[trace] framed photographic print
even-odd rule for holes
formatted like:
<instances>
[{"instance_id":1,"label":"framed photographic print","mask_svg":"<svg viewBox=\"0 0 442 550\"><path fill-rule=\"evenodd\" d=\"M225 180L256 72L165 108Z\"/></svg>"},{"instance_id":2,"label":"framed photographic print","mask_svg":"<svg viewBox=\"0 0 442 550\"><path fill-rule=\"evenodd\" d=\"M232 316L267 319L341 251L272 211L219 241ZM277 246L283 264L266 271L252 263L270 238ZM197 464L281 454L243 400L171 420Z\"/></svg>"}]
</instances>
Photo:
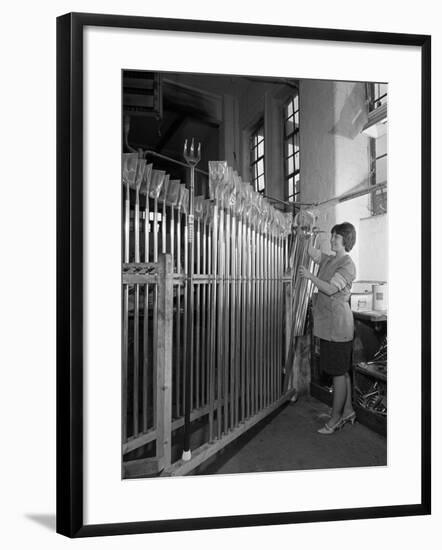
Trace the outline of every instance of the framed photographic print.
<instances>
[{"instance_id":1,"label":"framed photographic print","mask_svg":"<svg viewBox=\"0 0 442 550\"><path fill-rule=\"evenodd\" d=\"M430 432L430 36L75 13L57 19L57 532L74 537L430 514Z\"/></svg>"}]
</instances>

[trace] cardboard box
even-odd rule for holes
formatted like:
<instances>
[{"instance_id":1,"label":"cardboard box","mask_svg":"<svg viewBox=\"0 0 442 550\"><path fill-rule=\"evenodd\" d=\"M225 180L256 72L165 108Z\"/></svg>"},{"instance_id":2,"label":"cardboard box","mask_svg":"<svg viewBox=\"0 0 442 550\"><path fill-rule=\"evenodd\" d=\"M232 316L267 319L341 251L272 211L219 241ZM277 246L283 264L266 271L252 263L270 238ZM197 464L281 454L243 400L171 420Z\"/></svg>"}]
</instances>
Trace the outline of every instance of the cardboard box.
<instances>
[{"instance_id":1,"label":"cardboard box","mask_svg":"<svg viewBox=\"0 0 442 550\"><path fill-rule=\"evenodd\" d=\"M353 293L351 296L351 307L352 311L371 311L373 308L373 292L365 292L363 293Z\"/></svg>"}]
</instances>

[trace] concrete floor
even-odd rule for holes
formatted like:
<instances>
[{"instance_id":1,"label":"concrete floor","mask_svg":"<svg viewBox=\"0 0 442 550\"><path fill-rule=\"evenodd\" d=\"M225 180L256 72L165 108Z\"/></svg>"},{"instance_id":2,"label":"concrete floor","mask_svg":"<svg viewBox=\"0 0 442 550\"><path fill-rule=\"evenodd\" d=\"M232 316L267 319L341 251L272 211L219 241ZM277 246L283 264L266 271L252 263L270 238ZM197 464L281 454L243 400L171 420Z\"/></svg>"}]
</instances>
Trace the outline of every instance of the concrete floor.
<instances>
[{"instance_id":1,"label":"concrete floor","mask_svg":"<svg viewBox=\"0 0 442 550\"><path fill-rule=\"evenodd\" d=\"M257 472L376 466L387 465L387 439L357 422L352 426L348 424L340 431L328 436L317 434L317 429L327 421L329 409L326 405L308 395L295 402L287 404L264 420L199 467L191 475L223 474Z\"/></svg>"}]
</instances>

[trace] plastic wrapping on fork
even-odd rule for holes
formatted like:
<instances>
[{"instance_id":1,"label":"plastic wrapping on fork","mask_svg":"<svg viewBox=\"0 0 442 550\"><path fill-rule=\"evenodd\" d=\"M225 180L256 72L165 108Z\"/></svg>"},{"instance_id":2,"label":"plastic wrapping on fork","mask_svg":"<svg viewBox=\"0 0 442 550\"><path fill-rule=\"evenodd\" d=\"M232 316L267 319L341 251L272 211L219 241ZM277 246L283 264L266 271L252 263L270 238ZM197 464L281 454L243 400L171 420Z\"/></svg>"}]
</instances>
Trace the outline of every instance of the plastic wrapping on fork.
<instances>
[{"instance_id":1,"label":"plastic wrapping on fork","mask_svg":"<svg viewBox=\"0 0 442 550\"><path fill-rule=\"evenodd\" d=\"M211 202L211 201L207 199L203 201L203 217L204 223L208 226L212 225L213 220L214 210L214 206Z\"/></svg>"},{"instance_id":2,"label":"plastic wrapping on fork","mask_svg":"<svg viewBox=\"0 0 442 550\"><path fill-rule=\"evenodd\" d=\"M311 231L315 225L316 221L316 216L312 211L308 210L300 210L296 215L293 222L296 226L300 227L308 231Z\"/></svg>"},{"instance_id":3,"label":"plastic wrapping on fork","mask_svg":"<svg viewBox=\"0 0 442 550\"><path fill-rule=\"evenodd\" d=\"M140 193L144 195L148 195L150 187L152 173L153 165L151 164L146 164L142 180L140 189Z\"/></svg>"},{"instance_id":4,"label":"plastic wrapping on fork","mask_svg":"<svg viewBox=\"0 0 442 550\"><path fill-rule=\"evenodd\" d=\"M134 188L137 174L138 158L138 153L124 153L122 156L122 175L123 183L128 185Z\"/></svg>"},{"instance_id":5,"label":"plastic wrapping on fork","mask_svg":"<svg viewBox=\"0 0 442 550\"><path fill-rule=\"evenodd\" d=\"M177 206L179 201L180 193L180 181L178 180L169 180L166 199L166 204L170 206Z\"/></svg>"},{"instance_id":6,"label":"plastic wrapping on fork","mask_svg":"<svg viewBox=\"0 0 442 550\"><path fill-rule=\"evenodd\" d=\"M244 207L245 197L241 177L234 173L234 185L236 197L235 203L233 207L233 212L239 219L242 216Z\"/></svg>"},{"instance_id":7,"label":"plastic wrapping on fork","mask_svg":"<svg viewBox=\"0 0 442 550\"><path fill-rule=\"evenodd\" d=\"M163 181L158 197L159 202L163 203L166 199L168 191L169 186L170 176L169 174L165 174Z\"/></svg>"},{"instance_id":8,"label":"plastic wrapping on fork","mask_svg":"<svg viewBox=\"0 0 442 550\"><path fill-rule=\"evenodd\" d=\"M182 208L182 212L185 214L189 214L189 190L184 184L180 184L180 194L178 206Z\"/></svg>"},{"instance_id":9,"label":"plastic wrapping on fork","mask_svg":"<svg viewBox=\"0 0 442 550\"><path fill-rule=\"evenodd\" d=\"M151 198L158 199L166 174L164 171L157 170L153 169L152 172L151 181L149 189L149 195Z\"/></svg>"},{"instance_id":10,"label":"plastic wrapping on fork","mask_svg":"<svg viewBox=\"0 0 442 550\"><path fill-rule=\"evenodd\" d=\"M203 196L196 196L195 199L194 210L195 218L197 219L201 219L203 215L203 203L204 199Z\"/></svg>"},{"instance_id":11,"label":"plastic wrapping on fork","mask_svg":"<svg viewBox=\"0 0 442 550\"><path fill-rule=\"evenodd\" d=\"M216 193L219 192L218 187L223 184L225 178L227 174L227 161L209 161L209 198L212 200L218 200L219 195Z\"/></svg>"},{"instance_id":12,"label":"plastic wrapping on fork","mask_svg":"<svg viewBox=\"0 0 442 550\"><path fill-rule=\"evenodd\" d=\"M133 184L129 184L130 186L139 191L142 184L143 179L146 166L146 161L143 159L139 159L137 160L136 171L135 180Z\"/></svg>"},{"instance_id":13,"label":"plastic wrapping on fork","mask_svg":"<svg viewBox=\"0 0 442 550\"><path fill-rule=\"evenodd\" d=\"M226 210L230 210L230 209L233 205L235 202L235 200L233 196L234 190L233 186L229 181L225 182L222 189L221 197L221 206Z\"/></svg>"}]
</instances>

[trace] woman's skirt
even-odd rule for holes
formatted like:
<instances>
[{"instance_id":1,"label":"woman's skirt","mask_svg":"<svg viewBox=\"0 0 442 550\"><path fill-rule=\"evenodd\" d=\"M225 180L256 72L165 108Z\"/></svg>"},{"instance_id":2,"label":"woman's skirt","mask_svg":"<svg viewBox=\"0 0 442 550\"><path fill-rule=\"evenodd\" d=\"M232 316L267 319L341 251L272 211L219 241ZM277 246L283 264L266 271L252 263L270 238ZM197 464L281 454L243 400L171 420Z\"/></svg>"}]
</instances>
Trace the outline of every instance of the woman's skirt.
<instances>
[{"instance_id":1,"label":"woman's skirt","mask_svg":"<svg viewBox=\"0 0 442 550\"><path fill-rule=\"evenodd\" d=\"M320 370L331 376L338 376L343 375L351 369L352 359L353 341L339 342L334 342L320 339Z\"/></svg>"}]
</instances>

